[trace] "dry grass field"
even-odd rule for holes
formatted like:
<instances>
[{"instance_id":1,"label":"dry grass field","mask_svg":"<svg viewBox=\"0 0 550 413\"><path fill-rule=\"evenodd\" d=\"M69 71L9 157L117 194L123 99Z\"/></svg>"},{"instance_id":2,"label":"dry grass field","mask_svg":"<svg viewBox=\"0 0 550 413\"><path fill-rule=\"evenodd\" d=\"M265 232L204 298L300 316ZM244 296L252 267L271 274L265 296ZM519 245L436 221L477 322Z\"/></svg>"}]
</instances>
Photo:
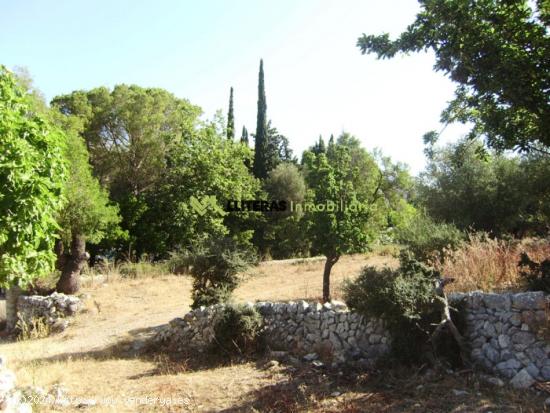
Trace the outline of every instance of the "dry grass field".
<instances>
[{"instance_id":1,"label":"dry grass field","mask_svg":"<svg viewBox=\"0 0 550 413\"><path fill-rule=\"evenodd\" d=\"M39 386L49 391L58 387L64 388L70 404L65 406L44 403L35 405L35 411L56 411L123 412L127 411L272 412L322 411L329 412L363 412L438 411L459 412L536 411L541 409L544 397L484 386L469 372L442 376L424 374L417 370L390 369L382 372L338 374L327 371L313 371L309 366L297 367L279 365L268 368L264 366L266 359L224 365L201 362L201 357L193 354L188 360L172 361L161 355L141 352L139 344L157 327L189 310L191 281L187 276L161 275L126 280L112 273L109 277L86 281L83 289L86 299L86 310L77 316L73 324L62 333L41 339L15 342L5 339L0 344L0 353L7 356L9 365L15 371L20 386ZM243 275L244 281L235 294L236 301L317 299L321 291L322 261L313 259L264 263ZM364 265L396 265L395 258L389 257L355 255L342 258L332 271L333 296L339 297L339 286L344 279L355 277ZM467 394L455 395L452 390L468 390Z\"/></svg>"}]
</instances>

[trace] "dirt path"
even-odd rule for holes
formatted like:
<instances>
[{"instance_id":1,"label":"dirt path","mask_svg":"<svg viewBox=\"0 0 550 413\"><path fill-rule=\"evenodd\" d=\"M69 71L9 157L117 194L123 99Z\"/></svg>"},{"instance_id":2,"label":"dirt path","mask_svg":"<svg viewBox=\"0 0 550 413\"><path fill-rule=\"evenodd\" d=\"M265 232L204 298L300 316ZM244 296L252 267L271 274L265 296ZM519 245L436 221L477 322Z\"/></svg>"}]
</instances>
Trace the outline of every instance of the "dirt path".
<instances>
[{"instance_id":1,"label":"dirt path","mask_svg":"<svg viewBox=\"0 0 550 413\"><path fill-rule=\"evenodd\" d=\"M201 371L188 372L181 366L168 366L158 361L120 354L121 343L128 343L129 348L142 337L153 332L154 328L186 313L190 304L191 280L185 276L163 276L165 277L130 280L113 279L106 283L96 281L82 289L86 298L86 309L65 332L47 338L22 342L3 342L0 346L0 353L7 356L11 367L15 369L20 385L40 386L47 389L57 384L63 385L71 397L101 400L113 398L120 402L116 407L100 403L87 409L91 411L145 411L166 410L157 405L122 403L133 398L161 395L184 399L186 404L173 407L174 411L215 411L228 408L243 401L243 397L260 387L272 384L283 377L275 371L264 371L251 364L223 367ZM322 260L288 260L263 264L249 271L244 282L234 295L238 301L307 299L317 298L321 291ZM350 256L342 259L334 269L333 290L337 297L340 281L356 276L365 263L380 264L386 259L367 259L363 256ZM50 411L53 407L47 405L44 411Z\"/></svg>"}]
</instances>

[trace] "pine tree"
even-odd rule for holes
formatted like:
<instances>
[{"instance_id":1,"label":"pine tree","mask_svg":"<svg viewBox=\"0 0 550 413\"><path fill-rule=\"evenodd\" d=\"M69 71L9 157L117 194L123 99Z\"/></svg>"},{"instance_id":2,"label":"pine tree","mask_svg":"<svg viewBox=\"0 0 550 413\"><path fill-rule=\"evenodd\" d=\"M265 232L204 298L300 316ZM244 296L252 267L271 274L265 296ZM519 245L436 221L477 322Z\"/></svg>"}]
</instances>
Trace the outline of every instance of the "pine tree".
<instances>
[{"instance_id":1,"label":"pine tree","mask_svg":"<svg viewBox=\"0 0 550 413\"><path fill-rule=\"evenodd\" d=\"M248 147L249 141L248 131L247 128L243 125L243 127L241 137L240 139L241 143L246 144Z\"/></svg>"},{"instance_id":2,"label":"pine tree","mask_svg":"<svg viewBox=\"0 0 550 413\"><path fill-rule=\"evenodd\" d=\"M231 87L230 90L230 94L229 107L227 123L227 138L231 140L233 140L235 135L234 124L234 117L233 96L233 87Z\"/></svg>"},{"instance_id":3,"label":"pine tree","mask_svg":"<svg viewBox=\"0 0 550 413\"><path fill-rule=\"evenodd\" d=\"M266 165L266 153L268 149L267 128L267 121L266 112L267 108L266 101L264 79L263 60L260 60L258 87L257 118L257 122L255 138L255 148L253 168L253 173L256 178L263 179L267 178L268 172Z\"/></svg>"}]
</instances>

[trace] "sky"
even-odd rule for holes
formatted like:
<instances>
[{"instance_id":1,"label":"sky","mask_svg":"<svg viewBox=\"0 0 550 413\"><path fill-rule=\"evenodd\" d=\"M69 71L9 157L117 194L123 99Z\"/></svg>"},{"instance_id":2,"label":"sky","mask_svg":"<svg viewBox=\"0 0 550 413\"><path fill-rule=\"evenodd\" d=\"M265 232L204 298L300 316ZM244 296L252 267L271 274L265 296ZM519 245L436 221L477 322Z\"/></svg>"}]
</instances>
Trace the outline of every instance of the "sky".
<instances>
[{"instance_id":1,"label":"sky","mask_svg":"<svg viewBox=\"0 0 550 413\"><path fill-rule=\"evenodd\" d=\"M237 137L244 124L252 134L256 126L257 82L259 60L263 57L264 65L268 117L279 131L289 138L292 149L299 155L322 135L326 138L346 131L354 135L370 150L377 148L394 160L407 163L416 175L424 166L422 135L429 130L440 130L439 115L453 95L454 85L444 75L433 70L435 59L431 52L399 56L390 60L377 60L374 55L363 56L355 44L361 33L399 35L413 20L420 7L415 0L375 0L204 0L200 1L182 0L93 0L0 0L0 65L26 67L47 99L76 90L115 85L121 83L163 88L202 107L208 119L219 109L227 113L230 86L234 88L235 121ZM445 129L441 142L455 141L467 132L465 125L451 125Z\"/></svg>"}]
</instances>

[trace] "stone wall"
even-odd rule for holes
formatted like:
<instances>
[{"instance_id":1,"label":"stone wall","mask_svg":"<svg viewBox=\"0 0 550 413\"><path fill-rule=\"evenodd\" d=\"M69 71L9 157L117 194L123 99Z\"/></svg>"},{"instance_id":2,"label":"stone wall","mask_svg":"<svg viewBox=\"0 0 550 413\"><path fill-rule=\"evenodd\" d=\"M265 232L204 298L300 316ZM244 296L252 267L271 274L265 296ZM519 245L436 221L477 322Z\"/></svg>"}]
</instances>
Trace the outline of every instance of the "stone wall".
<instances>
[{"instance_id":1,"label":"stone wall","mask_svg":"<svg viewBox=\"0 0 550 413\"><path fill-rule=\"evenodd\" d=\"M522 388L528 387L536 381L550 381L550 337L549 298L540 292L494 294L478 292L463 294L451 294L450 303L459 310L465 323L464 333L472 361L483 370L506 379L515 387ZM285 350L297 355L307 355L311 353L328 353L335 363L349 361L368 366L381 355L388 352L391 344L389 335L379 320L368 320L357 314L349 311L343 302L335 302L323 304L300 301L285 303L260 302L252 305L263 315L267 342L272 350ZM162 344L170 343L172 349L181 350L191 347L201 352L212 342L214 335L214 326L223 307L223 304L191 311L182 318L174 319L157 333L155 341Z\"/></svg>"},{"instance_id":2,"label":"stone wall","mask_svg":"<svg viewBox=\"0 0 550 413\"><path fill-rule=\"evenodd\" d=\"M310 355L314 353L322 353L337 363L352 360L360 364L369 365L381 355L389 351L389 335L379 320L367 320L357 314L350 312L345 304L336 301L322 305L318 303L310 304L304 301L283 303L260 302L255 304L248 303L257 309L264 319L265 336L267 343L272 350L285 350L297 355ZM224 305L209 306L191 311L182 318L175 319L157 333L155 341L162 344L168 344L176 350L193 349L203 351L214 339L214 326Z\"/></svg>"},{"instance_id":3,"label":"stone wall","mask_svg":"<svg viewBox=\"0 0 550 413\"><path fill-rule=\"evenodd\" d=\"M28 324L34 319L40 318L55 329L62 330L66 328L68 324L68 317L75 315L82 307L82 303L79 298L71 295L67 295L54 292L54 293L48 296L42 296L36 295L19 297L17 303L18 319Z\"/></svg>"},{"instance_id":4,"label":"stone wall","mask_svg":"<svg viewBox=\"0 0 550 413\"><path fill-rule=\"evenodd\" d=\"M16 389L16 379L14 373L6 367L6 359L2 356L0 356L0 412L19 413L31 413L32 411L30 404L24 402L23 399L22 393Z\"/></svg>"},{"instance_id":5,"label":"stone wall","mask_svg":"<svg viewBox=\"0 0 550 413\"><path fill-rule=\"evenodd\" d=\"M510 380L510 384L519 388L529 387L536 381L550 381L550 324L548 308L549 300L542 292L512 293L495 294L474 292L466 294L455 294L450 297L450 301L461 309L466 325L464 334L471 349L471 360L484 370Z\"/></svg>"}]
</instances>

